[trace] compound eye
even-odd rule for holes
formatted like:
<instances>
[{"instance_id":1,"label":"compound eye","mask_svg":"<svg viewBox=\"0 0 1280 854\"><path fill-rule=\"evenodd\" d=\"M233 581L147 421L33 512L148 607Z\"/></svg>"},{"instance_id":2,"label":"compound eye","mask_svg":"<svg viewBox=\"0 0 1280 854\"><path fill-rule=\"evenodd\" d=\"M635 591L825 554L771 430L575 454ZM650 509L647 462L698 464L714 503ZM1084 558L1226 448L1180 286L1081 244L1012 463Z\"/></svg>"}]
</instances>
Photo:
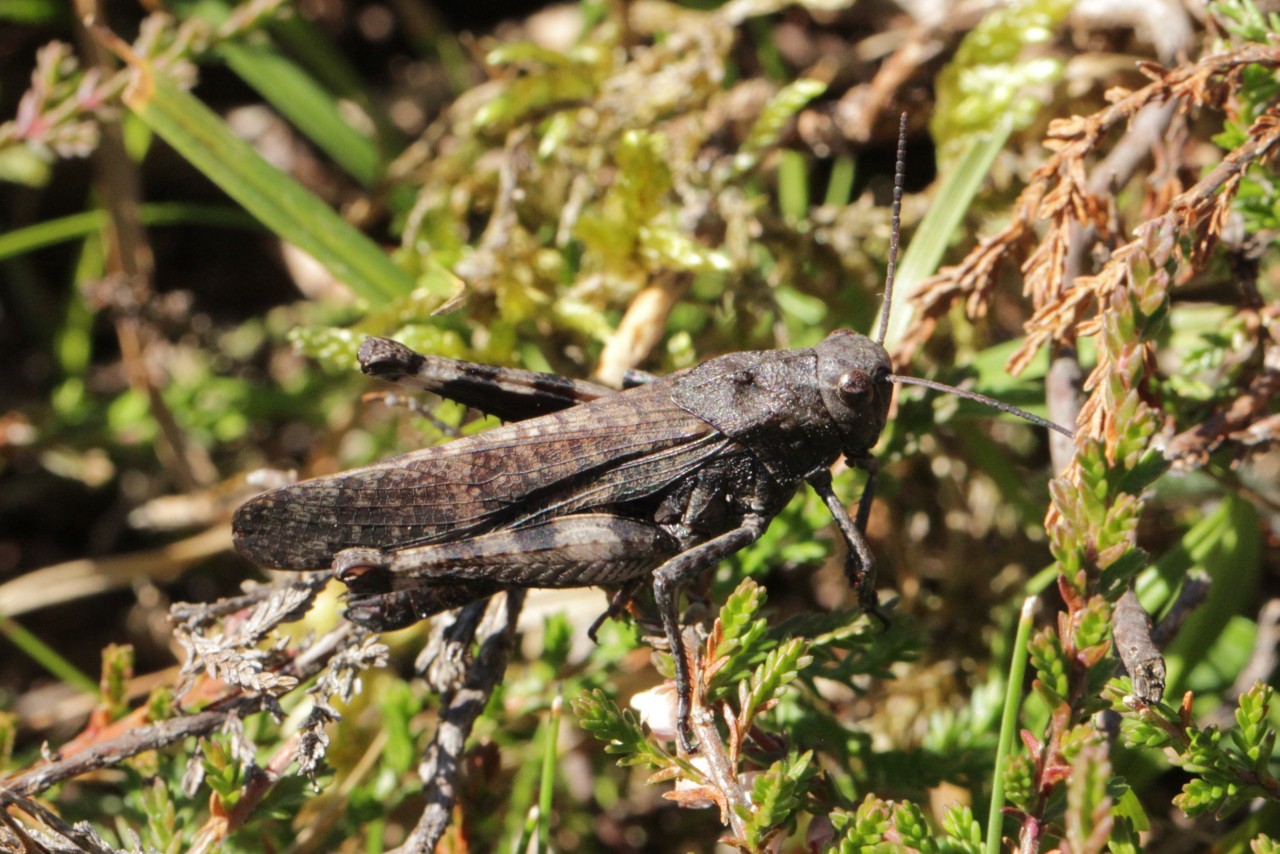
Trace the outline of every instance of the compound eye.
<instances>
[{"instance_id":1,"label":"compound eye","mask_svg":"<svg viewBox=\"0 0 1280 854\"><path fill-rule=\"evenodd\" d=\"M870 391L872 383L871 379L865 371L859 370L853 370L840 377L837 386L837 392L842 400L847 403L858 401Z\"/></svg>"}]
</instances>

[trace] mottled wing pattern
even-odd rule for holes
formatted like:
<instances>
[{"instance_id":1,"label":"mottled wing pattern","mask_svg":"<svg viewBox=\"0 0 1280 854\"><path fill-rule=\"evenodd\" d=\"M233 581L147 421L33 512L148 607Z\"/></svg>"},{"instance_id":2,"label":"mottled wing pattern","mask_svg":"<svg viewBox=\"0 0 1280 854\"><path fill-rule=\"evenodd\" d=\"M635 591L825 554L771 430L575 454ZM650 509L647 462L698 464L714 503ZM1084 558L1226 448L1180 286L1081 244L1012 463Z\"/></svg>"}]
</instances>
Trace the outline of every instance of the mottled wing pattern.
<instances>
[{"instance_id":1,"label":"mottled wing pattern","mask_svg":"<svg viewBox=\"0 0 1280 854\"><path fill-rule=\"evenodd\" d=\"M297 570L328 569L336 552L353 547L392 549L456 540L483 532L628 501L648 495L684 476L720 450L726 440L705 422L671 403L660 383L402 456L371 466L288 486L251 499L236 512L233 525L236 549L264 566Z\"/></svg>"}]
</instances>

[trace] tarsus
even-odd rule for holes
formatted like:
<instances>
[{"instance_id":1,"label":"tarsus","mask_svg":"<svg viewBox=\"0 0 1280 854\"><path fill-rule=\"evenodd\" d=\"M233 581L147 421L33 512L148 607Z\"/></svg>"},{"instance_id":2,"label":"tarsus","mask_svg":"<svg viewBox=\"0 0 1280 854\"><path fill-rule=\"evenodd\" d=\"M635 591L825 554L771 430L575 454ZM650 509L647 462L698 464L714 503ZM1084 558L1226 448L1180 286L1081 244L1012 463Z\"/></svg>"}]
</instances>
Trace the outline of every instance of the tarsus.
<instances>
[{"instance_id":1,"label":"tarsus","mask_svg":"<svg viewBox=\"0 0 1280 854\"><path fill-rule=\"evenodd\" d=\"M968 391L930 380L907 376L895 375L887 375L884 381L910 385L915 385L951 394L982 403L1004 412L1015 415L1037 425L1054 430L1070 438L1074 438L1074 432L1068 428L1011 405L975 392Z\"/></svg>"}]
</instances>

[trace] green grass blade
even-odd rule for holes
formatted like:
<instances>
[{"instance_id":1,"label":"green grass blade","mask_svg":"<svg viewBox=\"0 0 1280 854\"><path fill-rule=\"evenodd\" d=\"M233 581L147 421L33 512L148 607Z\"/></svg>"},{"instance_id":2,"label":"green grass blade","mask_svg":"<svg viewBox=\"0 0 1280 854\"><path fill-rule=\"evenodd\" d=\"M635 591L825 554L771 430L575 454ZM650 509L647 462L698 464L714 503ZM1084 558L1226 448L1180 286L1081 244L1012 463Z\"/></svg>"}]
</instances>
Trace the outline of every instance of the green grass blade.
<instances>
[{"instance_id":1,"label":"green grass blade","mask_svg":"<svg viewBox=\"0 0 1280 854\"><path fill-rule=\"evenodd\" d=\"M82 239L104 228L109 222L109 215L103 210L93 210L41 222L0 235L0 261L60 243ZM258 223L242 211L231 207L180 203L154 203L142 205L140 209L140 220L146 226L195 225L248 229L258 229Z\"/></svg>"},{"instance_id":2,"label":"green grass blade","mask_svg":"<svg viewBox=\"0 0 1280 854\"><path fill-rule=\"evenodd\" d=\"M955 231L983 183L996 156L1003 147L1012 129L1010 122L1004 122L988 134L972 137L956 168L945 177L929 210L921 222L897 269L894 291L894 300L885 341L886 348L900 340L911 322L909 299L921 283L935 272ZM870 328L878 328L879 316Z\"/></svg>"},{"instance_id":3,"label":"green grass blade","mask_svg":"<svg viewBox=\"0 0 1280 854\"><path fill-rule=\"evenodd\" d=\"M539 853L549 851L549 842L550 820L553 801L555 774L557 769L558 737L562 719L563 695L558 692L552 703L549 715L545 723L545 733L543 759L539 791L539 817L537 831Z\"/></svg>"},{"instance_id":4,"label":"green grass blade","mask_svg":"<svg viewBox=\"0 0 1280 854\"><path fill-rule=\"evenodd\" d=\"M271 22L269 31L275 43L283 53L299 63L306 73L334 97L355 102L372 120L377 130L379 152L397 152L404 146L404 135L392 121L383 106L370 96L370 88L340 48L314 22L296 15Z\"/></svg>"},{"instance_id":5,"label":"green grass blade","mask_svg":"<svg viewBox=\"0 0 1280 854\"><path fill-rule=\"evenodd\" d=\"M125 94L125 104L174 149L282 239L287 240L315 258L331 275L350 286L359 296L376 305L406 295L414 289L414 279L396 265L380 247L290 177L271 166L246 143L234 135L218 117L194 97L155 73L151 65L134 56L127 57L138 75Z\"/></svg>"},{"instance_id":6,"label":"green grass blade","mask_svg":"<svg viewBox=\"0 0 1280 854\"><path fill-rule=\"evenodd\" d=\"M384 125L372 116L372 100L363 94L364 85L345 58L318 34L312 25L295 17L270 26L271 40L225 41L215 50L229 68L321 150L366 188L372 188L382 174L384 148L370 135L383 133ZM224 26L232 15L232 5L222 0L197 0L186 8L186 15L203 20L216 27ZM339 107L340 98L355 102L371 117L373 125L368 135L355 129ZM303 55L289 55L289 45L303 49Z\"/></svg>"},{"instance_id":7,"label":"green grass blade","mask_svg":"<svg viewBox=\"0 0 1280 854\"><path fill-rule=\"evenodd\" d=\"M1253 504L1235 495L1227 495L1216 510L1192 526L1179 545L1161 557L1138 581L1139 598L1154 583L1165 585L1171 592L1191 568L1201 568L1213 581L1208 598L1189 615L1165 650L1167 696L1179 696L1187 687L1186 676L1200 665L1222 657L1217 647L1234 645L1226 628L1239 614L1252 612L1263 593L1260 587L1263 569L1262 525Z\"/></svg>"},{"instance_id":8,"label":"green grass blade","mask_svg":"<svg viewBox=\"0 0 1280 854\"><path fill-rule=\"evenodd\" d=\"M809 201L807 163L805 156L797 152L783 149L780 153L778 172L778 186L780 207L787 222L796 223L801 222L809 214Z\"/></svg>"},{"instance_id":9,"label":"green grass blade","mask_svg":"<svg viewBox=\"0 0 1280 854\"><path fill-rule=\"evenodd\" d=\"M40 638L11 618L0 616L0 633L34 661L62 682L90 695L98 696L100 692L98 683L82 672Z\"/></svg>"},{"instance_id":10,"label":"green grass blade","mask_svg":"<svg viewBox=\"0 0 1280 854\"><path fill-rule=\"evenodd\" d=\"M374 185L382 171L381 157L373 140L356 130L343 116L335 99L298 65L270 45L227 42L218 51L232 71L260 94L270 104L345 171L367 188Z\"/></svg>"},{"instance_id":11,"label":"green grass blade","mask_svg":"<svg viewBox=\"0 0 1280 854\"><path fill-rule=\"evenodd\" d=\"M1039 598L1032 596L1025 600L1020 613L1006 685L1006 694L1001 720L1001 725L994 768L992 796L987 820L985 854L996 854L1000 851L1002 819L1002 810L1004 799L1004 770L1012 750L1017 731L1017 724L1023 683L1029 652L1029 639Z\"/></svg>"},{"instance_id":12,"label":"green grass blade","mask_svg":"<svg viewBox=\"0 0 1280 854\"><path fill-rule=\"evenodd\" d=\"M540 819L540 811L536 804L529 808L524 818L521 828L521 834L517 839L511 850L515 854L523 854L529 850L532 841Z\"/></svg>"},{"instance_id":13,"label":"green grass blade","mask_svg":"<svg viewBox=\"0 0 1280 854\"><path fill-rule=\"evenodd\" d=\"M856 176L856 163L850 155L839 155L833 161L831 174L829 179L823 204L827 206L840 206L847 205L850 201Z\"/></svg>"},{"instance_id":14,"label":"green grass blade","mask_svg":"<svg viewBox=\"0 0 1280 854\"><path fill-rule=\"evenodd\" d=\"M53 0L0 0L0 21L30 26L35 25L53 26L65 21L68 17L67 9Z\"/></svg>"}]
</instances>

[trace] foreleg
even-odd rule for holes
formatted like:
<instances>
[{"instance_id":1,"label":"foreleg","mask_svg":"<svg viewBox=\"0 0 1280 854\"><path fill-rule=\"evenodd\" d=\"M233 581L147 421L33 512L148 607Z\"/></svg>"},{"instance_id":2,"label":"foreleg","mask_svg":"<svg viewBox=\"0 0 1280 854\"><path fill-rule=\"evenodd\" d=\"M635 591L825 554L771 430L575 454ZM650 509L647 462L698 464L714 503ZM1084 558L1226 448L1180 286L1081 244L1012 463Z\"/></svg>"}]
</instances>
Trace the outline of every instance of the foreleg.
<instances>
[{"instance_id":1,"label":"foreleg","mask_svg":"<svg viewBox=\"0 0 1280 854\"><path fill-rule=\"evenodd\" d=\"M865 538L864 531L875 483L875 470L869 468L868 482L860 503L856 523L834 492L830 471L823 468L810 474L806 479L826 504L847 546L847 553L845 570L851 586L854 590L860 607L884 622L886 617L879 611L875 588L875 561Z\"/></svg>"}]
</instances>

